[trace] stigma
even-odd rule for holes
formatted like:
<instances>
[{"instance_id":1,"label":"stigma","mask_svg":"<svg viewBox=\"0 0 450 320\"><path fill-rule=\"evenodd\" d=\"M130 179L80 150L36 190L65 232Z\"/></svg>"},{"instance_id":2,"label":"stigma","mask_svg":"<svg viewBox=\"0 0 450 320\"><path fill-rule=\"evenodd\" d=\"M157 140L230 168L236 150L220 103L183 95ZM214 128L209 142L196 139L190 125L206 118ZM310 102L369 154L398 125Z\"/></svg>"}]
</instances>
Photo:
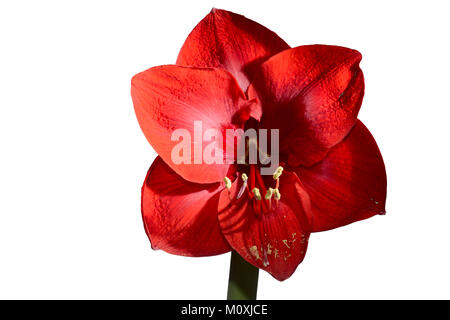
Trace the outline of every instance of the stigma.
<instances>
[{"instance_id":1,"label":"stigma","mask_svg":"<svg viewBox=\"0 0 450 320\"><path fill-rule=\"evenodd\" d=\"M242 173L241 178L243 182L243 183L237 195L236 199L240 199L246 189L248 189L247 185L248 177L245 173Z\"/></svg>"}]
</instances>

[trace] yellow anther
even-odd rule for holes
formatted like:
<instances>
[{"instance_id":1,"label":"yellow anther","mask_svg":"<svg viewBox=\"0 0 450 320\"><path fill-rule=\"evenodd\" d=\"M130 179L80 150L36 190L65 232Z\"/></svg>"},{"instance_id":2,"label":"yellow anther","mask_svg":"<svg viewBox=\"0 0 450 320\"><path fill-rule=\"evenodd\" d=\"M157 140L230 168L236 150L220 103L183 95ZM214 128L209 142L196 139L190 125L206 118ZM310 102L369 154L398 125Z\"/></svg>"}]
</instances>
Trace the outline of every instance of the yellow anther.
<instances>
[{"instance_id":1,"label":"yellow anther","mask_svg":"<svg viewBox=\"0 0 450 320\"><path fill-rule=\"evenodd\" d=\"M248 179L248 177L244 172L241 176L242 179L245 183Z\"/></svg>"},{"instance_id":2,"label":"yellow anther","mask_svg":"<svg viewBox=\"0 0 450 320\"><path fill-rule=\"evenodd\" d=\"M273 175L273 179L276 180L280 177L283 171L283 167L279 166L275 171Z\"/></svg>"},{"instance_id":3,"label":"yellow anther","mask_svg":"<svg viewBox=\"0 0 450 320\"><path fill-rule=\"evenodd\" d=\"M254 195L256 199L257 200L261 200L261 196L260 191L258 188L254 188L253 187L252 192Z\"/></svg>"},{"instance_id":4,"label":"yellow anther","mask_svg":"<svg viewBox=\"0 0 450 320\"><path fill-rule=\"evenodd\" d=\"M274 199L276 200L280 200L281 196L281 195L278 189L273 189Z\"/></svg>"},{"instance_id":5,"label":"yellow anther","mask_svg":"<svg viewBox=\"0 0 450 320\"><path fill-rule=\"evenodd\" d=\"M267 200L271 199L271 198L273 194L273 190L275 189L269 188L266 193L265 198Z\"/></svg>"},{"instance_id":6,"label":"yellow anther","mask_svg":"<svg viewBox=\"0 0 450 320\"><path fill-rule=\"evenodd\" d=\"M232 184L230 179L227 177L224 178L225 187L229 190L231 188L231 184Z\"/></svg>"}]
</instances>

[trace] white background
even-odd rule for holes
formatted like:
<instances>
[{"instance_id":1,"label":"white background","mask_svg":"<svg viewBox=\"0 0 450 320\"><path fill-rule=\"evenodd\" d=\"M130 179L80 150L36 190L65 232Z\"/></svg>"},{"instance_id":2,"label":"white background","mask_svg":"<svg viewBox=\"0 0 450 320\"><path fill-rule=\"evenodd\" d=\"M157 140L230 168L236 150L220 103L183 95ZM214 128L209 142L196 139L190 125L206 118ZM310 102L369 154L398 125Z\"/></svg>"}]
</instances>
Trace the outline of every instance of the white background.
<instances>
[{"instance_id":1,"label":"white background","mask_svg":"<svg viewBox=\"0 0 450 320\"><path fill-rule=\"evenodd\" d=\"M173 63L184 40L193 27L215 6L243 14L275 31L292 46L317 43L341 45L359 50L363 55L362 67L366 81L366 93L360 116L376 138L385 160L388 178L387 214L332 231L312 235L306 259L289 280L280 283L261 271L258 299L360 298L450 298L450 223L449 150L450 82L449 6L443 1L366 1L192 1L1 1L0 9L0 298L150 299L191 298L223 299L226 295L229 255L204 258L185 258L151 250L140 218L140 189L147 170L155 155L137 125L129 92L131 76L152 66Z\"/></svg>"}]
</instances>

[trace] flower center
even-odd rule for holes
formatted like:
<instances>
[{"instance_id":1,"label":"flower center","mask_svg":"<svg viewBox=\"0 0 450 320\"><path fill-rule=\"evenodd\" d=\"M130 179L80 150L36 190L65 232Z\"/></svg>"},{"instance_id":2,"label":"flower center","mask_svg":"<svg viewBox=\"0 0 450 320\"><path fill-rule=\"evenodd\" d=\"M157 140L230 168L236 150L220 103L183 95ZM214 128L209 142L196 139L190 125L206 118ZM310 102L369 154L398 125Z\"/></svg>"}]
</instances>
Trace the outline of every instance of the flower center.
<instances>
[{"instance_id":1,"label":"flower center","mask_svg":"<svg viewBox=\"0 0 450 320\"><path fill-rule=\"evenodd\" d=\"M264 175L268 174L268 170L273 167L266 167L273 159L267 150L267 141L265 143L260 141L261 137L259 130L260 125L255 119L251 118L245 123L244 129L254 133L244 137L245 153L237 156L237 160L238 170L241 174L237 182L240 187L235 199L240 199L246 191L248 198L252 203L254 211L257 215L274 210L278 205L281 195L279 190L280 184L280 177L283 171L283 161L274 171L272 175L273 180L269 178L263 179L261 173L264 168ZM230 178L226 177L224 179L226 189L230 190L232 184ZM278 148L273 150L277 157L273 165L277 165L279 160L278 156ZM262 133L263 142L267 137L266 133ZM260 147L258 142L263 143Z\"/></svg>"},{"instance_id":2,"label":"flower center","mask_svg":"<svg viewBox=\"0 0 450 320\"><path fill-rule=\"evenodd\" d=\"M235 199L241 198L244 193L247 192L249 199L252 203L255 213L258 214L268 212L278 207L278 203L281 197L281 194L279 190L280 185L280 181L279 179L283 171L283 167L279 166L275 171L272 177L274 181L274 188L270 187L266 188L264 180L255 164L250 164L249 177L246 173L242 173L240 177L241 182L237 183L242 183ZM231 180L227 177L224 178L225 187L230 191L231 185Z\"/></svg>"}]
</instances>

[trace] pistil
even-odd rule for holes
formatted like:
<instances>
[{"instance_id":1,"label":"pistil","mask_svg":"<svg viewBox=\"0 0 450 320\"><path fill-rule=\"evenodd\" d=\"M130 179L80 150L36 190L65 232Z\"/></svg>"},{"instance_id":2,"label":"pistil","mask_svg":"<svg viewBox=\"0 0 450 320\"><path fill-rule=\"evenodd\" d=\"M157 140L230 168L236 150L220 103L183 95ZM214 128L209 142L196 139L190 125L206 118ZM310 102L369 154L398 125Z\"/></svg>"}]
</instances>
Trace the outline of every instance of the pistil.
<instances>
[{"instance_id":1,"label":"pistil","mask_svg":"<svg viewBox=\"0 0 450 320\"><path fill-rule=\"evenodd\" d=\"M267 193L267 189L266 188L262 177L258 169L256 172L256 177L258 185L261 189L262 193L265 194ZM265 200L263 200L262 203L263 209L265 212L269 211L269 207Z\"/></svg>"}]
</instances>

